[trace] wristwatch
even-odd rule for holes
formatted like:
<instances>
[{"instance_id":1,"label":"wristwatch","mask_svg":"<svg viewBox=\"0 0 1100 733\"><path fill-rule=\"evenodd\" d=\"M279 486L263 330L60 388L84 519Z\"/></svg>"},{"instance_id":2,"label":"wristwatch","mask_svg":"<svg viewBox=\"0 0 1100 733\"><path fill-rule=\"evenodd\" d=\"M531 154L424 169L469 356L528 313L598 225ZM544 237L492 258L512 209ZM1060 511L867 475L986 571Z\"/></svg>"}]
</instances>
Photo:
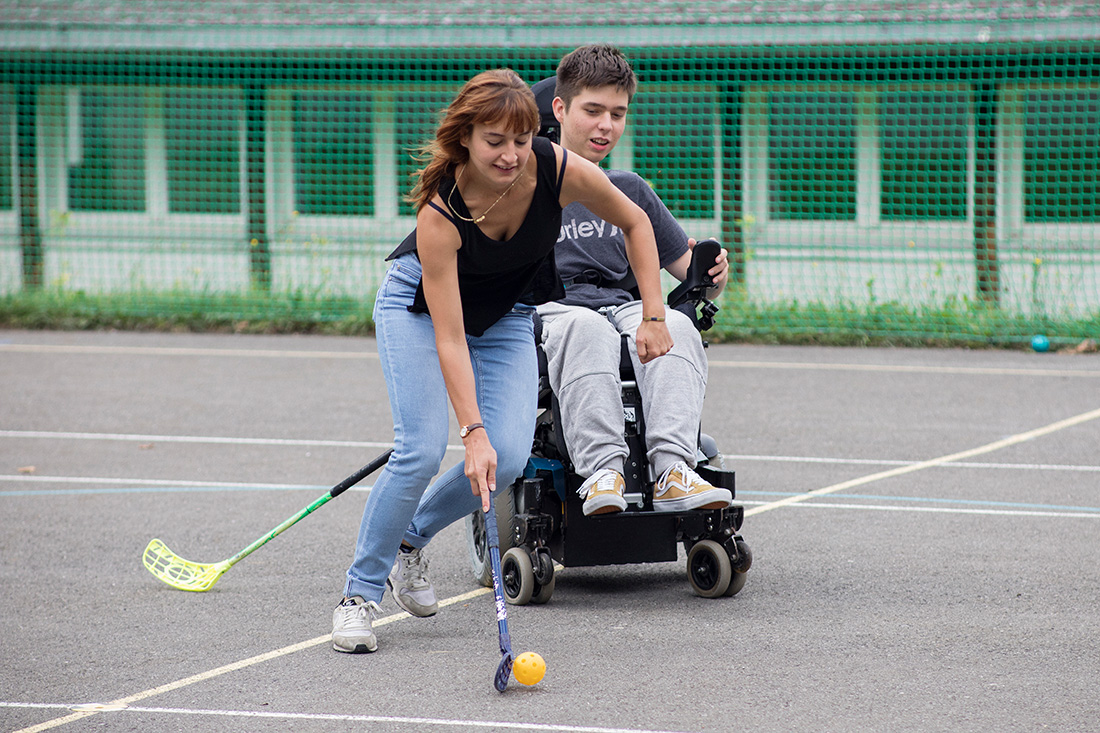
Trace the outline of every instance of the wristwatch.
<instances>
[{"instance_id":1,"label":"wristwatch","mask_svg":"<svg viewBox=\"0 0 1100 733\"><path fill-rule=\"evenodd\" d=\"M465 426L461 426L459 432L460 438L464 439L474 430L479 428L484 429L483 423L473 423Z\"/></svg>"}]
</instances>

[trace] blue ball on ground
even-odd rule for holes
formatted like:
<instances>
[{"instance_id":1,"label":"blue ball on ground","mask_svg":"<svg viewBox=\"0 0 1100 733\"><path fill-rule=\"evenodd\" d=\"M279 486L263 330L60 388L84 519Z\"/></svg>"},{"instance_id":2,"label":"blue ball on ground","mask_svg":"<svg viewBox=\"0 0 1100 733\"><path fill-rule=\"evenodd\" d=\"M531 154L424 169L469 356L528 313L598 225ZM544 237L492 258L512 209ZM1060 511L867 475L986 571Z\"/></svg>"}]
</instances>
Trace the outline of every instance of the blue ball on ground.
<instances>
[{"instance_id":1,"label":"blue ball on ground","mask_svg":"<svg viewBox=\"0 0 1100 733\"><path fill-rule=\"evenodd\" d=\"M1035 352L1045 352L1049 350L1050 344L1048 337L1040 334L1032 337L1031 342L1031 346Z\"/></svg>"}]
</instances>

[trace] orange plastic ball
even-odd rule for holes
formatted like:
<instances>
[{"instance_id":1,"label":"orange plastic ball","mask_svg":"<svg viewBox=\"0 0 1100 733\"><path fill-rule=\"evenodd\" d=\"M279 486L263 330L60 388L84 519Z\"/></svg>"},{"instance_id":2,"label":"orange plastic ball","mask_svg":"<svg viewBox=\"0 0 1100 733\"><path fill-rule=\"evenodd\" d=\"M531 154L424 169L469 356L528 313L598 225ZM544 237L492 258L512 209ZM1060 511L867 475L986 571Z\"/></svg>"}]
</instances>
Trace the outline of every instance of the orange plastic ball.
<instances>
[{"instance_id":1,"label":"orange plastic ball","mask_svg":"<svg viewBox=\"0 0 1100 733\"><path fill-rule=\"evenodd\" d=\"M516 657L513 663L513 674L519 683L530 686L537 684L544 676L546 669L545 661L539 654L532 652L525 652Z\"/></svg>"}]
</instances>

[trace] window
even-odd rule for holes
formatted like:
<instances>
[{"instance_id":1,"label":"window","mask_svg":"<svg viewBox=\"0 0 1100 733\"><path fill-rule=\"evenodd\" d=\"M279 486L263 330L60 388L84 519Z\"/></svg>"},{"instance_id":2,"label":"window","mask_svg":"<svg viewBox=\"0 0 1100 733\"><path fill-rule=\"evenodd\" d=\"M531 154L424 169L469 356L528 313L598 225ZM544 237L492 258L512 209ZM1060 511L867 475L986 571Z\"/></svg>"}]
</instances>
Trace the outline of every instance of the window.
<instances>
[{"instance_id":1,"label":"window","mask_svg":"<svg viewBox=\"0 0 1100 733\"><path fill-rule=\"evenodd\" d=\"M769 95L768 116L768 198L770 218L784 220L831 220L848 221L856 219L856 130L855 99L852 93L823 91L819 92L773 92Z\"/></svg>"},{"instance_id":2,"label":"window","mask_svg":"<svg viewBox=\"0 0 1100 733\"><path fill-rule=\"evenodd\" d=\"M1059 222L1100 222L1100 89L1068 89L1027 92L1024 110L1023 175L1024 220L1028 223Z\"/></svg>"},{"instance_id":3,"label":"window","mask_svg":"<svg viewBox=\"0 0 1100 733\"><path fill-rule=\"evenodd\" d=\"M13 153L14 145L14 135L15 107L13 98L7 90L0 89L0 211L9 211L14 209L14 176L15 157Z\"/></svg>"},{"instance_id":4,"label":"window","mask_svg":"<svg viewBox=\"0 0 1100 733\"><path fill-rule=\"evenodd\" d=\"M165 96L166 155L167 161L168 207L171 213L232 214L241 212L241 98L238 93L222 91L171 90Z\"/></svg>"},{"instance_id":5,"label":"window","mask_svg":"<svg viewBox=\"0 0 1100 733\"><path fill-rule=\"evenodd\" d=\"M714 114L717 104L714 93L706 91L653 89L648 87L636 97L630 108L628 126L633 128L633 169L653 186L673 214L680 218L711 218L715 216L716 139L718 132Z\"/></svg>"},{"instance_id":6,"label":"window","mask_svg":"<svg viewBox=\"0 0 1100 733\"><path fill-rule=\"evenodd\" d=\"M881 216L883 220L965 219L967 209L968 101L963 92L905 91L879 93L878 98L878 115L881 127Z\"/></svg>"},{"instance_id":7,"label":"window","mask_svg":"<svg viewBox=\"0 0 1100 733\"><path fill-rule=\"evenodd\" d=\"M100 214L145 216L162 222L175 215L232 216L239 219L244 207L243 96L239 90L150 87L87 87L46 87L40 94L42 143L45 177L43 189L49 211L79 213L78 220L109 228L111 219ZM67 225L70 234L77 230L71 220ZM224 218L220 221L228 226L237 225Z\"/></svg>"},{"instance_id":8,"label":"window","mask_svg":"<svg viewBox=\"0 0 1100 733\"><path fill-rule=\"evenodd\" d=\"M743 209L757 237L770 228L778 241L804 241L823 232L847 239L874 228L915 224L927 229L923 239L957 246L973 214L974 126L971 93L965 86L918 86L748 89L743 96ZM908 229L910 240L916 240L915 230Z\"/></svg>"},{"instance_id":9,"label":"window","mask_svg":"<svg viewBox=\"0 0 1100 733\"><path fill-rule=\"evenodd\" d=\"M134 89L119 90L71 90L67 98L69 209L74 211L127 212L143 211L145 207L145 171L144 126L145 110L140 90Z\"/></svg>"},{"instance_id":10,"label":"window","mask_svg":"<svg viewBox=\"0 0 1100 733\"><path fill-rule=\"evenodd\" d=\"M374 212L371 130L372 120L369 95L355 92L303 92L294 95L293 136L296 210L302 215L369 216Z\"/></svg>"}]
</instances>

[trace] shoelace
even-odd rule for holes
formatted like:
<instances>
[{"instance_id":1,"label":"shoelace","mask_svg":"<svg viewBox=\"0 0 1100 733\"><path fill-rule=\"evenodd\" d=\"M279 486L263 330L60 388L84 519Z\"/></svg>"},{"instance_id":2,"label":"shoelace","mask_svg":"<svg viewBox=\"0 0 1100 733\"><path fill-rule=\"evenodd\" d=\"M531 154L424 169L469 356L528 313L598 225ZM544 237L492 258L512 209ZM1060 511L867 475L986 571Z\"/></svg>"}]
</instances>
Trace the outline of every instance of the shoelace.
<instances>
[{"instance_id":1,"label":"shoelace","mask_svg":"<svg viewBox=\"0 0 1100 733\"><path fill-rule=\"evenodd\" d=\"M615 491L616 473L611 469L603 469L581 485L577 493L583 498L587 498L588 495L594 491Z\"/></svg>"},{"instance_id":2,"label":"shoelace","mask_svg":"<svg viewBox=\"0 0 1100 733\"><path fill-rule=\"evenodd\" d=\"M428 565L428 560L424 558L421 550L416 550L409 553L399 553L399 559L401 560L403 569L402 575L408 585L423 588L429 585L425 577Z\"/></svg>"},{"instance_id":3,"label":"shoelace","mask_svg":"<svg viewBox=\"0 0 1100 733\"><path fill-rule=\"evenodd\" d=\"M344 615L345 622L355 619L360 619L368 617L372 622L378 619L382 611L380 605L372 601L367 601L362 604L341 604L341 608Z\"/></svg>"},{"instance_id":4,"label":"shoelace","mask_svg":"<svg viewBox=\"0 0 1100 733\"><path fill-rule=\"evenodd\" d=\"M668 479L673 470L679 470L683 485L684 491L690 492L700 484L704 483L701 477L697 474L682 461L678 461L667 468L662 474L657 484L658 488L658 494L664 494L668 489Z\"/></svg>"}]
</instances>

